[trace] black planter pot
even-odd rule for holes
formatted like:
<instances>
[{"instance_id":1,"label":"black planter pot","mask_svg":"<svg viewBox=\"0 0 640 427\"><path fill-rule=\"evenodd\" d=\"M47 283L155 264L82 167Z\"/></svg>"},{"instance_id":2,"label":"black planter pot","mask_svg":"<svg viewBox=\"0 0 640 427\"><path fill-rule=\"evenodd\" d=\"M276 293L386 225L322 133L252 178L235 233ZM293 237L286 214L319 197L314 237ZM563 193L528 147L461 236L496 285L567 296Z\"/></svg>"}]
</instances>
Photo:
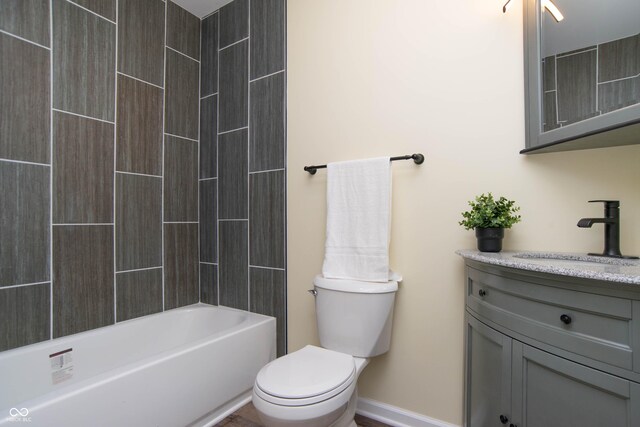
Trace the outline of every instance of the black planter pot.
<instances>
[{"instance_id":1,"label":"black planter pot","mask_svg":"<svg viewBox=\"0 0 640 427\"><path fill-rule=\"evenodd\" d=\"M477 247L479 251L484 252L500 252L502 249L502 240L504 236L504 228L476 228L475 232L477 239Z\"/></svg>"}]
</instances>

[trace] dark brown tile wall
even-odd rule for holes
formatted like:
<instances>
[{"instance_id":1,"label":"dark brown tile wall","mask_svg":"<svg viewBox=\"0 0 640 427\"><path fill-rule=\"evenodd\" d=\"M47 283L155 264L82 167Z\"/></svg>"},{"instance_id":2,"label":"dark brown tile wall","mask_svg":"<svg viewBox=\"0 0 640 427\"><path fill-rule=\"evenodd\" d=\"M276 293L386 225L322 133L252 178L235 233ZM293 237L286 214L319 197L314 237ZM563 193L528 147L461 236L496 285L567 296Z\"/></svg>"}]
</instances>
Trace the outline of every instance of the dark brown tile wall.
<instances>
[{"instance_id":1,"label":"dark brown tile wall","mask_svg":"<svg viewBox=\"0 0 640 427\"><path fill-rule=\"evenodd\" d=\"M159 312L163 310L163 297L162 293L163 287L163 268L153 268L155 269L141 270L116 274L116 287L117 301L116 310L118 322L155 313Z\"/></svg>"},{"instance_id":2,"label":"dark brown tile wall","mask_svg":"<svg viewBox=\"0 0 640 427\"><path fill-rule=\"evenodd\" d=\"M49 47L49 0L2 0L0 3L0 29L38 44Z\"/></svg>"},{"instance_id":3,"label":"dark brown tile wall","mask_svg":"<svg viewBox=\"0 0 640 427\"><path fill-rule=\"evenodd\" d=\"M200 296L202 302L250 310L275 316L278 322L278 354L286 353L286 195L285 191L286 115L286 2L282 0L236 0L202 20L202 41L200 131Z\"/></svg>"},{"instance_id":4,"label":"dark brown tile wall","mask_svg":"<svg viewBox=\"0 0 640 427\"><path fill-rule=\"evenodd\" d=\"M173 4L158 0L52 0L52 11L49 0L1 0L0 9L0 197L0 351L95 328L199 301L199 278L199 93L200 20ZM217 302L217 266L204 270L206 302ZM213 178L206 215L213 216L214 231L217 227L217 183ZM208 123L208 159L216 157L217 125ZM217 97L204 116L217 119ZM165 46L165 27L170 45L181 54ZM165 64L169 56L167 83L165 93ZM167 131L189 139L164 135ZM217 41L213 52L217 62Z\"/></svg>"},{"instance_id":5,"label":"dark brown tile wall","mask_svg":"<svg viewBox=\"0 0 640 427\"><path fill-rule=\"evenodd\" d=\"M200 60L200 21L199 19L171 1L168 0L167 19L167 46L180 52L196 60Z\"/></svg>"},{"instance_id":6,"label":"dark brown tile wall","mask_svg":"<svg viewBox=\"0 0 640 427\"><path fill-rule=\"evenodd\" d=\"M118 75L117 131L117 159L116 166L118 171L155 175L162 175L162 149L163 139L162 130L163 110L162 112L164 91L160 88L123 75Z\"/></svg>"},{"instance_id":7,"label":"dark brown tile wall","mask_svg":"<svg viewBox=\"0 0 640 427\"><path fill-rule=\"evenodd\" d=\"M50 141L50 55L48 50L2 33L0 33L0 102L0 157L13 160L19 160L40 163L49 163ZM29 97L23 97L24 93L29 93ZM15 99L22 99L16 103Z\"/></svg>"},{"instance_id":8,"label":"dark brown tile wall","mask_svg":"<svg viewBox=\"0 0 640 427\"><path fill-rule=\"evenodd\" d=\"M115 67L116 25L89 12L65 0L53 0L53 104L54 108L108 121L115 121Z\"/></svg>"},{"instance_id":9,"label":"dark brown tile wall","mask_svg":"<svg viewBox=\"0 0 640 427\"><path fill-rule=\"evenodd\" d=\"M53 223L113 223L114 129L113 124L55 111L53 117Z\"/></svg>"},{"instance_id":10,"label":"dark brown tile wall","mask_svg":"<svg viewBox=\"0 0 640 427\"><path fill-rule=\"evenodd\" d=\"M180 221L185 222L198 222L198 142L176 137L166 136L165 140L164 171L164 220L170 222Z\"/></svg>"},{"instance_id":11,"label":"dark brown tile wall","mask_svg":"<svg viewBox=\"0 0 640 427\"><path fill-rule=\"evenodd\" d=\"M563 126L640 103L640 33L625 38L545 58L542 63L544 75L543 83L544 97L544 130L548 131Z\"/></svg>"},{"instance_id":12,"label":"dark brown tile wall","mask_svg":"<svg viewBox=\"0 0 640 427\"><path fill-rule=\"evenodd\" d=\"M198 251L198 224L164 224L164 238L165 310L195 303L199 301L199 274Z\"/></svg>"},{"instance_id":13,"label":"dark brown tile wall","mask_svg":"<svg viewBox=\"0 0 640 427\"><path fill-rule=\"evenodd\" d=\"M59 337L109 325L114 323L114 281L113 258L113 225L58 225L53 227L53 337Z\"/></svg>"}]
</instances>

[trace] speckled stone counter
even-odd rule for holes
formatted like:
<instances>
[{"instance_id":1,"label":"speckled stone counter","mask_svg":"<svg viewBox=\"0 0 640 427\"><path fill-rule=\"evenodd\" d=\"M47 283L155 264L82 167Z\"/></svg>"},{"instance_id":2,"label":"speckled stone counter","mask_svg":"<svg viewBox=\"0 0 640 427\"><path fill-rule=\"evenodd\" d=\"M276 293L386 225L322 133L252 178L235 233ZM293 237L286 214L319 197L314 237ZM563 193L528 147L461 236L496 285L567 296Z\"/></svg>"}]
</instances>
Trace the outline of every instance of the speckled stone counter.
<instances>
[{"instance_id":1,"label":"speckled stone counter","mask_svg":"<svg viewBox=\"0 0 640 427\"><path fill-rule=\"evenodd\" d=\"M564 253L529 252L504 252L496 253L480 252L476 250L459 250L455 252L464 258L489 264L531 271L614 282L640 285L640 260L632 260L598 257L584 254Z\"/></svg>"}]
</instances>

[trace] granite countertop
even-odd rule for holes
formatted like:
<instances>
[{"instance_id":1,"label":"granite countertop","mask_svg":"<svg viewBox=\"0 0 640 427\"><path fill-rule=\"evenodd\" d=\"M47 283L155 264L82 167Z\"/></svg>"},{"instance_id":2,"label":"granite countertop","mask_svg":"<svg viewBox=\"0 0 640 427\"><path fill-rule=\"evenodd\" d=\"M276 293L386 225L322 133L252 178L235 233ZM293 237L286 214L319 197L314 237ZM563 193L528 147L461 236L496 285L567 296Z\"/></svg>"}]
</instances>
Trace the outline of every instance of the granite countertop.
<instances>
[{"instance_id":1,"label":"granite countertop","mask_svg":"<svg viewBox=\"0 0 640 427\"><path fill-rule=\"evenodd\" d=\"M524 251L491 253L474 250L459 250L455 252L464 258L489 264L531 271L614 282L640 285L640 260L634 260L600 257L583 254L567 253L529 252Z\"/></svg>"}]
</instances>

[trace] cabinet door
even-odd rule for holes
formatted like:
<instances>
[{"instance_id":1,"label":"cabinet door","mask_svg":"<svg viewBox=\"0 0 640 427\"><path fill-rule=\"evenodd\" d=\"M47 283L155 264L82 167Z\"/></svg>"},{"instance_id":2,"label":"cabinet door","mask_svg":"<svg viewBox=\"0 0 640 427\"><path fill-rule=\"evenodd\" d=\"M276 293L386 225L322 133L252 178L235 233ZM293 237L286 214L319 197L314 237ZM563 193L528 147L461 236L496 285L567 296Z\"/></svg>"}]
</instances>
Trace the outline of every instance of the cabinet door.
<instances>
[{"instance_id":1,"label":"cabinet door","mask_svg":"<svg viewBox=\"0 0 640 427\"><path fill-rule=\"evenodd\" d=\"M465 402L465 426L470 427L502 426L501 417L505 420L510 418L511 398L511 353L512 339L483 324L467 313L466 346L466 379Z\"/></svg>"},{"instance_id":2,"label":"cabinet door","mask_svg":"<svg viewBox=\"0 0 640 427\"><path fill-rule=\"evenodd\" d=\"M640 385L618 377L598 371L539 350L514 340L513 345L513 424L518 427L609 427L636 427L640 425Z\"/></svg>"}]
</instances>

